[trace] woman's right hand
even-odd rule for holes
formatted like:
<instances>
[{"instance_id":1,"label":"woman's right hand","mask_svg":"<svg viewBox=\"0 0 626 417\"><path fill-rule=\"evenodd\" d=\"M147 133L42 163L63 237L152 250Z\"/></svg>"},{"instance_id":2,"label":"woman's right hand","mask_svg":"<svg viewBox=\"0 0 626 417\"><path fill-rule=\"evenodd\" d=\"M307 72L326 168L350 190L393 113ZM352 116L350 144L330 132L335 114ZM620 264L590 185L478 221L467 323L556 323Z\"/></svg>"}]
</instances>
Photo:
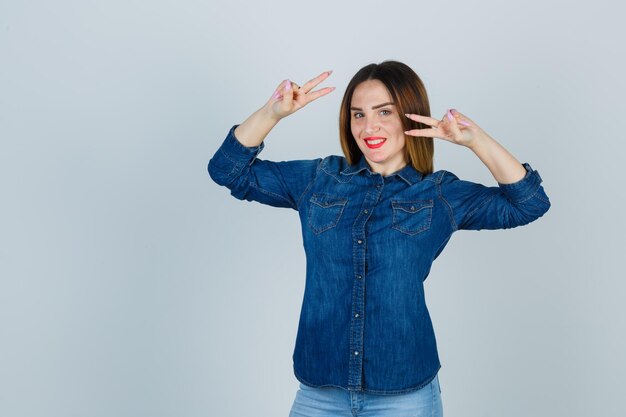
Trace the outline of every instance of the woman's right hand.
<instances>
[{"instance_id":1,"label":"woman's right hand","mask_svg":"<svg viewBox=\"0 0 626 417\"><path fill-rule=\"evenodd\" d=\"M287 79L282 82L276 89L273 95L265 105L269 108L273 117L279 120L295 112L316 99L333 91L336 87L327 87L314 91L310 91L316 86L329 77L333 70L321 74L300 87L296 84Z\"/></svg>"}]
</instances>

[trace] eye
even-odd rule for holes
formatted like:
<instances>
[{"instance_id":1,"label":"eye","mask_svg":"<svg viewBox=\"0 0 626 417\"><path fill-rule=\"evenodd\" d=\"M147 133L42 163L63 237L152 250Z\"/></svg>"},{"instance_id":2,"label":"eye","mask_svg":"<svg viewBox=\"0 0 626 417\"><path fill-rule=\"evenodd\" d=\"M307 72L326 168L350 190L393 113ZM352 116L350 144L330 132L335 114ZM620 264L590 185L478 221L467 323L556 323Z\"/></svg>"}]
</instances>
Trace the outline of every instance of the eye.
<instances>
[{"instance_id":1,"label":"eye","mask_svg":"<svg viewBox=\"0 0 626 417\"><path fill-rule=\"evenodd\" d=\"M352 115L356 118L360 118L363 117L361 112L356 112ZM381 113L386 112L385 116L391 114L391 111L386 109L382 110L381 109Z\"/></svg>"}]
</instances>

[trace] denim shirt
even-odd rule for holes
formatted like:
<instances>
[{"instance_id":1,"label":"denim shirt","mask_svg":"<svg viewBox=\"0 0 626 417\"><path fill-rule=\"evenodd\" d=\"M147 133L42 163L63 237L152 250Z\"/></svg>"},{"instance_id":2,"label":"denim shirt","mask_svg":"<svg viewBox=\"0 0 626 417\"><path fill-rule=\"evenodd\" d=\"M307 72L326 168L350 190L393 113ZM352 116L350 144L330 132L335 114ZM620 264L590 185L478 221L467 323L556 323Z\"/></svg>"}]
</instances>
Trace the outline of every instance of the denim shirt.
<instances>
[{"instance_id":1,"label":"denim shirt","mask_svg":"<svg viewBox=\"0 0 626 417\"><path fill-rule=\"evenodd\" d=\"M209 175L216 183L227 187L235 198L278 207L292 208L299 213L306 259L306 281L293 357L293 373L301 383L315 387L330 386L378 394L398 394L418 389L428 384L441 368L432 322L425 301L423 281L427 278L432 264L456 230L507 229L527 224L542 216L551 206L541 184L542 180L538 172L525 162L526 176L517 182L490 187L460 179L451 172L443 170L424 175L409 165L390 175L383 176L370 170L364 157L351 167L344 157L333 155L317 159L274 162L257 158L264 146L246 147L234 137L235 124L208 164Z\"/></svg>"}]
</instances>

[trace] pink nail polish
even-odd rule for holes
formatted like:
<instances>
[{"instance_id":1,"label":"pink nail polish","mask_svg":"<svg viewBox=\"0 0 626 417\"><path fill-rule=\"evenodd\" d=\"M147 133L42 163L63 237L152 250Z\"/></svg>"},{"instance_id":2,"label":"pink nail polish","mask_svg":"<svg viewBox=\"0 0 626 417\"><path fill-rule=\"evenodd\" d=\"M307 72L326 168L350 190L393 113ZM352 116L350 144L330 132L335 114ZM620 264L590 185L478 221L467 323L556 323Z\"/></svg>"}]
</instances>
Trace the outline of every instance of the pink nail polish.
<instances>
[{"instance_id":1,"label":"pink nail polish","mask_svg":"<svg viewBox=\"0 0 626 417\"><path fill-rule=\"evenodd\" d=\"M452 121L454 119L451 113L450 114L450 110L448 110L447 115L448 119Z\"/></svg>"},{"instance_id":2,"label":"pink nail polish","mask_svg":"<svg viewBox=\"0 0 626 417\"><path fill-rule=\"evenodd\" d=\"M459 121L459 123L465 126L471 126L471 124L467 122L463 121Z\"/></svg>"},{"instance_id":3,"label":"pink nail polish","mask_svg":"<svg viewBox=\"0 0 626 417\"><path fill-rule=\"evenodd\" d=\"M288 91L292 90L291 89L291 84L290 80L287 80L286 89Z\"/></svg>"}]
</instances>

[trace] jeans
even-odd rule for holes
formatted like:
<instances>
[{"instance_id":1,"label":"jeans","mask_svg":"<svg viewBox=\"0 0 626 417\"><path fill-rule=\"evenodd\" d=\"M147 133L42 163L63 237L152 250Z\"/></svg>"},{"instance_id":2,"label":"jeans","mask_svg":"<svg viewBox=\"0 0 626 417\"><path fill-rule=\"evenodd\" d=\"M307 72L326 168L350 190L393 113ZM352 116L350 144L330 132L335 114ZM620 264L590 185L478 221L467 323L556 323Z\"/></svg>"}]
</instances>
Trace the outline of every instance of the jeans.
<instances>
[{"instance_id":1,"label":"jeans","mask_svg":"<svg viewBox=\"0 0 626 417\"><path fill-rule=\"evenodd\" d=\"M420 389L406 393L391 395L382 395L346 390L341 388L331 387L314 388L301 383L290 412L289 417L427 417L443 417L443 410L438 375L430 383Z\"/></svg>"}]
</instances>

